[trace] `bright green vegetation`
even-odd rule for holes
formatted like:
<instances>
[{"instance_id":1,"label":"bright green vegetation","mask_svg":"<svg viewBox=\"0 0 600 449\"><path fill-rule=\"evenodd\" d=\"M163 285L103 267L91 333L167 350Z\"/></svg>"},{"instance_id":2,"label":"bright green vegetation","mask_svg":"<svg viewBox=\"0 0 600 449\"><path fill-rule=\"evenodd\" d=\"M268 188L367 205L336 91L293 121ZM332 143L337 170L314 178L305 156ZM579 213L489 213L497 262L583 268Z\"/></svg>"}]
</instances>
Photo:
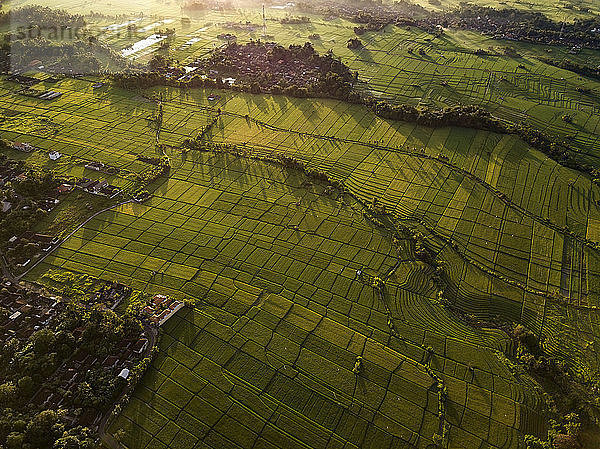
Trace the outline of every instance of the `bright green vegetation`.
<instances>
[{"instance_id":1,"label":"bright green vegetation","mask_svg":"<svg viewBox=\"0 0 600 449\"><path fill-rule=\"evenodd\" d=\"M565 49L528 46L482 38L473 33L454 33L429 41L431 36L393 27L390 32L369 34L361 39L366 47L347 57L351 68L359 71L371 90L376 94L394 101L424 104L439 107L460 104L471 104L483 106L499 118L517 123L524 122L550 135L568 138L569 144L586 156L585 161L596 163L598 139L597 130L599 117L597 112L600 105L597 94L600 83L541 62L535 56L582 61L594 66L598 66L597 51L575 55L566 54ZM522 57L508 57L502 53L506 47L515 47ZM490 46L494 54L480 56L472 53L479 48L487 50ZM564 122L563 115L572 116L572 123Z\"/></svg>"},{"instance_id":2,"label":"bright green vegetation","mask_svg":"<svg viewBox=\"0 0 600 449\"><path fill-rule=\"evenodd\" d=\"M182 446L198 443L220 448L219 434L234 438L224 429L239 423L273 444L289 447L291 439L323 434L324 440L303 440L310 447L326 447L323 441L346 439L360 446L359 436L350 437L351 421L373 416L373 438L396 439L423 446L440 430L435 380L426 371L427 362L449 390L444 421L450 424L449 440L458 447L477 447L483 440L497 447L516 447L519 434L544 434L544 403L528 377L515 377L495 352L509 350L509 340L498 331L477 331L458 321L437 304L432 267L414 260L413 244L404 230L397 254L389 233L364 220L362 206L347 195L343 201L316 195L323 187L302 188L303 176L271 164L242 157L166 148L173 168L169 179L158 183L152 200L105 213L90 222L31 275L32 279L52 267L123 281L138 289L204 299L201 305L169 324L160 356L130 405L111 429L130 429L128 447ZM378 119L362 107L331 101L245 95L222 91L219 102L207 101L207 92L156 89L146 95L163 93L163 123L159 142L174 144L185 136L195 136L221 108L223 112L206 139L240 145L255 155L287 154L343 182L355 197L369 204L375 196L408 229L423 232L447 276L446 294L467 313L486 318L500 317L525 324L545 339L544 348L553 355L566 355L582 376L594 378L597 355L593 343L597 328L598 278L597 253L582 243L582 237L597 239L599 214L595 202L600 192L588 179L560 166L514 137L457 128L432 129ZM155 104L114 90L103 95L111 129L128 129L130 137L108 148L97 134L80 127L75 140L59 132L51 139L77 142L61 147L68 155L121 161L130 171L135 165L134 150L155 154L148 126L139 117L154 114ZM399 259L401 263L386 284L386 307L370 287L355 279L357 268L384 278ZM71 101L71 111L59 118L108 133L102 114L83 112ZM66 97L85 99L97 94L85 90L85 80L60 82ZM299 371L289 385L264 380L266 368ZM253 405L259 398L283 417L260 430L271 415ZM357 355L364 356L364 389L351 371ZM328 320L334 328L311 344L306 336ZM303 398L320 397L327 412L306 408ZM288 309L314 322L296 330ZM249 432L237 445L251 447L255 437ZM364 350L371 344L390 356L370 354ZM400 338L390 336L387 311ZM563 306L550 296L563 295L572 306ZM578 240L557 229L568 225ZM345 410L340 404L358 404L363 408ZM429 360L425 347L435 350ZM502 200L495 190L513 200Z\"/></svg>"},{"instance_id":3,"label":"bright green vegetation","mask_svg":"<svg viewBox=\"0 0 600 449\"><path fill-rule=\"evenodd\" d=\"M471 315L522 322L544 339L544 349L557 357L565 356L582 376L594 379L598 360L596 351L598 288L598 255L582 239L598 240L598 189L590 180L528 148L515 137L458 128L433 129L379 119L365 109L337 101L293 99L219 91L220 101L208 102L205 90L154 89L143 96L163 96L163 124L158 141L167 145L172 167L170 179L157 183L153 198L144 204L127 205L93 219L30 276L32 280L51 267L127 282L134 288L202 299L207 304L176 319L189 320L200 328L171 324L162 346L170 358L159 358L129 407L111 430L131 429L129 448L159 445L156 439L175 448L188 431L205 427L176 419L179 408L210 427L224 413L240 409L236 419L255 432L263 426L248 424L247 419L269 419L254 410L254 399L234 396L223 380L241 382L250 395L265 396L290 417L336 440L349 438L347 433L317 413L275 391L240 368L227 369L234 361L220 359L229 353L205 344L196 334L218 339L255 363L272 363L283 354L278 345L273 357L264 356L265 349L244 341L258 338L253 332L235 327L255 321L269 333L279 331L274 318L252 318L265 307L293 308L317 321L331 320L340 328L321 344L343 352L328 371L329 359L299 336L290 337L304 369L306 398L317 393L332 403L357 402L376 413L380 438L396 438L423 446L439 431L437 390L411 400L408 392L427 390L436 382L425 370L428 345L435 350L429 362L449 390L445 421L449 422L451 447L474 447L484 440L498 447L515 447L519 434L544 434L544 402L526 376L515 377L494 352L508 350L510 342L498 331L475 331L453 318L437 303L432 267L416 261L405 231L399 256L387 231L379 231L363 218L362 206L346 195L347 205L314 194L323 187L303 188L301 176L267 163L220 154L184 152L177 146L211 121L219 107L223 112L205 138L213 142L238 144L254 155L287 154L345 184L351 193L367 205L376 197L405 228L424 233L447 277L446 296ZM58 145L70 159L105 160L131 172L144 168L136 154L157 155L154 145L156 134L146 118L156 114L155 102L114 89L94 93L87 81L64 80L54 87L66 93L46 111L60 130L48 139L27 136L35 145ZM401 338L391 337L385 307L370 287L355 279L357 268L384 277L400 258L401 264L387 283L386 296L394 328ZM337 340L342 332L379 346L393 357L375 357ZM348 395L355 358L362 354L370 390L357 387L353 402ZM416 370L403 390L387 387L397 364ZM7 94L4 98L25 113L34 113L36 100ZM215 426L212 433L193 433L191 438L219 448ZM384 405L394 394L403 405L396 412ZM289 434L296 425L284 420L272 425ZM67 173L83 169L80 164L64 164L57 168ZM295 439L315 434L315 430L291 432ZM185 381L185 368L203 381ZM108 140L117 129L128 137ZM210 359L213 372L196 362ZM193 398L209 403L204 410L197 405ZM380 363L381 378L370 378ZM561 295L570 306L563 305L552 297ZM85 107L101 97L97 108ZM266 440L277 437L259 431ZM222 404L223 393L233 395ZM572 236L559 229L566 225ZM507 440L491 440L502 434Z\"/></svg>"},{"instance_id":4,"label":"bright green vegetation","mask_svg":"<svg viewBox=\"0 0 600 449\"><path fill-rule=\"evenodd\" d=\"M350 50L346 47L347 40L355 36L353 29L356 24L340 19L326 20L318 16L311 16L311 24L283 25L277 21L291 11L268 8L267 30L272 39L283 45L305 43L313 33L321 37L310 41L318 52L331 50L353 69L359 71L363 90L394 102L420 104L436 107L470 104L483 106L499 118L514 122L524 122L551 135L566 139L584 162L597 164L597 133L600 83L541 62L537 58L566 59L593 67L600 65L598 51L584 50L577 54L569 54L568 48L550 47L490 39L476 33L448 30L438 39L420 29L389 26L382 32L370 32L360 36L364 49ZM114 48L120 50L151 35L161 29L174 28L177 34L170 40L171 56L183 63L207 55L213 48L225 44L215 36L224 33L234 33L240 42L261 38L262 13L255 9L226 10L222 12L208 11L191 14L191 25L180 22L181 13L150 2L140 2L139 8L127 4L126 11L144 12L145 16L132 15L137 31L132 34L127 31L127 20L110 17L86 17L89 27ZM146 63L158 48L158 43L129 56L138 62ZM74 12L89 13L88 7L81 11L76 1L57 5ZM256 25L252 30L236 29L226 26L228 22L242 24L247 22ZM520 56L505 56L503 50L508 47L514 48ZM473 55L477 49L492 51L489 55ZM115 29L105 30L110 25L118 25ZM564 116L572 118L567 123ZM119 11L112 9L110 15Z\"/></svg>"},{"instance_id":5,"label":"bright green vegetation","mask_svg":"<svg viewBox=\"0 0 600 449\"><path fill-rule=\"evenodd\" d=\"M456 127L432 128L378 118L364 106L323 99L303 99L204 89L154 88L128 92L109 85L93 89L96 77L40 84L64 95L50 102L17 94L18 84L0 81L0 138L30 142L44 151L8 154L63 175L104 179L127 190L152 167L137 157L170 158L171 173L148 186L153 196L142 204L129 203L96 216L27 276L37 282L67 271L125 283L138 290L196 300L196 307L183 309L163 328L159 354L127 406L109 428L129 448L241 448L426 447L440 437L442 448L516 448L528 433L545 439L552 405L541 384L513 364L515 340L488 324L522 324L532 331L545 355L564 362L581 380L599 381L600 189L588 176L560 165L514 136ZM599 66L600 53L587 50L573 56L565 49L495 41L473 33L449 31L437 38L420 30L394 27L360 36L366 48L352 52L345 44L354 35L352 22L314 17L309 25L282 25L275 20L288 12L269 9L268 33L281 45L304 43L312 33L322 36L312 43L321 54L330 49L359 74L361 90L390 101L440 107L462 104L481 105L503 120L527 123L550 135L565 138L584 162L597 164L599 83L538 61L537 57L568 58L580 64ZM106 32L105 39L118 50L150 35L157 26L177 29L169 54L184 64L211 51L221 33L232 32L242 42L259 38L262 30L240 31L223 26L226 21L262 23L258 9L198 13L186 29L175 3L161 6L174 21L154 26L162 16L145 16L135 23L143 32L136 36ZM281 163L283 155L344 186L345 192ZM54 214L74 222L85 198L71 198ZM119 167L118 175L104 175L83 168L91 160ZM534 0L532 7L560 18L558 7ZM202 134L201 150L183 149L184 141ZM126 8L151 13L159 4L140 2ZM89 6L68 0L58 5L86 13ZM140 64L149 61L156 45L133 56ZM91 26L98 28L116 23L114 17L95 18ZM101 2L93 7L109 15L121 11ZM59 162L48 161L44 149L64 153ZM499 56L509 45L523 56ZM50 217L40 226L61 233ZM488 55L473 55L478 48L492 52Z\"/></svg>"},{"instance_id":6,"label":"bright green vegetation","mask_svg":"<svg viewBox=\"0 0 600 449\"><path fill-rule=\"evenodd\" d=\"M471 447L493 440L497 446L509 447L517 441L517 432L536 433L545 426L538 412L542 399L532 391L529 381L516 379L494 353L510 344L499 331L477 331L455 321L440 305L431 304L437 292L429 280L432 270L415 260L411 242L404 237L394 245L388 232L377 230L363 217L361 206L349 196L323 195L323 185L303 186L304 176L271 164L219 154L189 154L147 204L128 206L96 218L64 245L48 264L126 282L137 288L203 298L206 305L179 315L169 324L161 342L161 353L124 413L112 427L126 429L125 444L136 447L192 447L199 438L212 447L252 447L256 439L281 447L323 447L351 442L351 447L381 447L391 441L399 445L415 444L422 448L440 427L435 381L426 371L427 364L443 377L449 395L445 405L446 420L451 424L449 438ZM397 273L386 282L386 302L399 338L391 337L386 309L371 287L356 279L357 269L384 276L399 262ZM357 354L364 358L360 377L351 372ZM425 347L434 347L430 358ZM477 362L468 361L477 352Z\"/></svg>"},{"instance_id":7,"label":"bright green vegetation","mask_svg":"<svg viewBox=\"0 0 600 449\"><path fill-rule=\"evenodd\" d=\"M346 46L348 39L355 37L353 29L356 24L340 19L325 20L321 17L309 15L312 23L299 25L282 25L278 20L291 12L268 8L267 30L274 40L283 45L303 43L310 40L317 51L324 53L330 49L354 70L360 72L361 90L393 102L419 104L437 107L470 104L482 106L499 118L517 123L524 122L553 136L566 139L584 162L597 164L597 135L600 82L585 78L542 62L537 58L566 59L593 67L600 65L599 52L585 49L577 54L568 53L569 48L551 47L490 39L476 33L448 30L439 38L418 29L389 26L382 32L370 32L360 36L364 49L350 50ZM119 50L142 40L160 29L173 28L177 32L170 42L170 56L184 64L206 55L216 46L225 44L215 36L224 33L234 33L240 42L261 38L262 14L254 8L219 12L209 11L193 14L190 26L180 22L180 14L166 10L155 16L136 17L137 33L130 34L122 27L112 31L101 31L101 38ZM107 26L127 23L109 18L96 18L88 18L91 29L100 30ZM145 64L159 47L155 45L133 54L130 58ZM235 29L225 25L229 23L250 23L256 25L253 30ZM489 55L473 55L478 48L490 51ZM505 56L504 48L516 49L516 55ZM320 39L308 39L312 34L318 34ZM566 122L563 116L568 116L573 120ZM166 16L167 23L159 21Z\"/></svg>"}]
</instances>

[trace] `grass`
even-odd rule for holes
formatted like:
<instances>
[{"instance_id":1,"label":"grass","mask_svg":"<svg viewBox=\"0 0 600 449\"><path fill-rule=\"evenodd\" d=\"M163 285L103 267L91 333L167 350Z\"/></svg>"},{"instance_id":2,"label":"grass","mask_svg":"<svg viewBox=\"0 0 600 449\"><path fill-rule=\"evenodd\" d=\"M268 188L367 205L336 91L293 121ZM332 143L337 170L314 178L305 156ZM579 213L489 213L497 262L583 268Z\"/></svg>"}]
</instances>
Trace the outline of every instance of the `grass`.
<instances>
[{"instance_id":1,"label":"grass","mask_svg":"<svg viewBox=\"0 0 600 449\"><path fill-rule=\"evenodd\" d=\"M35 231L40 232L47 233L54 236L60 236L65 234L76 226L84 221L95 212L110 206L114 201L102 196L94 195L84 192L76 191L65 196L59 198L60 202L57 206L40 221L36 224Z\"/></svg>"}]
</instances>

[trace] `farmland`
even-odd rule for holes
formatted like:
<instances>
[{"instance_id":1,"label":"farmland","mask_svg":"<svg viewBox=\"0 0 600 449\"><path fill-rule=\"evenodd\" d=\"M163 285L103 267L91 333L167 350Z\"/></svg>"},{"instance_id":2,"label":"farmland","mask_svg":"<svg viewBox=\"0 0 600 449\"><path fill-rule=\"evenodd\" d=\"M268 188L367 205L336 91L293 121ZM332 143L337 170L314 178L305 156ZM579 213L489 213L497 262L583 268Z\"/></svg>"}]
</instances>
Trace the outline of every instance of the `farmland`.
<instances>
[{"instance_id":1,"label":"farmland","mask_svg":"<svg viewBox=\"0 0 600 449\"><path fill-rule=\"evenodd\" d=\"M67 237L23 278L50 288L48 274L76 273L125 285L143 293L166 295L190 303L161 326L158 348L148 370L104 429L108 438L126 449L181 448L525 448L532 439L543 441L567 430L565 416L575 411L585 420L579 438L585 448L599 443L596 417L600 374L600 184L591 175L563 165L515 135L455 126L427 126L379 117L363 102L239 92L233 89L163 85L122 89L109 75L50 76L37 69L27 74L39 79L34 88L61 93L51 101L26 95L17 79L0 78L0 139L31 144L36 151L1 150L6 156L65 179L105 180L123 191L116 199L72 192L34 230ZM362 47L348 49L356 23L309 14L309 22L288 25L279 20L299 12L286 5L266 7L269 39L285 46L309 42L321 56L329 51L358 76L355 91L395 105L407 104L435 110L458 105L480 106L502 122L529 126L567 145L572 159L599 169L598 134L600 81L549 64L546 58L599 67L600 51L496 40L474 32L449 29L438 35L413 27L391 25L359 35ZM245 4L236 9L196 11L184 22L179 3L134 2L127 5L93 4L66 0L51 4L83 15L102 40L140 67L160 53L179 66L189 66L225 44L222 35L232 32L240 44L261 38L262 10ZM564 7L534 0L529 7L561 21ZM595 4L582 0L570 17L593 18ZM89 168L92 161L115 169L104 173ZM174 28L169 37L151 38L161 28ZM48 158L48 151L61 152L58 161ZM169 165L156 177L158 161ZM439 9L458 4L443 1Z\"/></svg>"},{"instance_id":2,"label":"farmland","mask_svg":"<svg viewBox=\"0 0 600 449\"><path fill-rule=\"evenodd\" d=\"M568 48L542 46L492 39L473 32L450 30L438 37L417 28L388 26L381 32L368 32L360 37L364 47L352 51L346 47L347 40L354 37L354 23L341 19L325 20L321 17L309 15L311 22L299 25L280 24L279 19L290 14L291 10L270 8L268 12L267 31L281 45L310 41L317 51L324 53L330 50L352 69L359 72L363 91L394 102L440 107L467 104L482 106L501 119L516 123L525 123L539 130L569 141L575 156L585 163L598 163L597 136L600 82L548 64L545 59L566 60L597 67L600 63L598 52L585 49L572 53ZM179 22L177 9L142 1L138 9L128 6L127 11L136 11L130 20L115 21L111 12L99 10L104 16L88 18L90 28L117 50L123 50L165 28L174 28L175 34L169 41L172 57L184 64L207 55L214 48L225 44L217 36L224 33L233 33L239 42L261 39L261 13L255 9L247 8L217 12L209 11L191 14L191 24ZM158 43L148 47L142 47L127 57L133 60L146 63L157 49ZM87 14L89 10L74 2L65 4L77 12ZM126 28L130 21L135 27L133 31ZM487 54L473 54L477 50L485 50ZM562 120L565 115L572 119L568 122ZM510 54L504 54L507 48L512 49Z\"/></svg>"},{"instance_id":3,"label":"farmland","mask_svg":"<svg viewBox=\"0 0 600 449\"><path fill-rule=\"evenodd\" d=\"M363 108L333 101L290 99L218 91L218 103L208 101L209 91L180 92L175 89L155 89L131 98L117 90L101 94L105 110L88 111L72 102L90 103L97 95L83 80L64 80L60 85L72 110L54 119L61 130L49 138L31 140L37 145L60 145L68 160L105 159L132 171L144 168L135 153L154 154L153 135L142 117L153 114L154 103L144 99L162 95L163 115L160 142L165 144L174 170L169 179L158 183L151 201L102 214L79 231L29 276L34 279L52 267L108 279L117 279L139 289L201 299L203 305L170 323L159 357L123 415L113 425L112 430L127 429L129 447L185 445L197 440L219 447L221 435L214 422L172 421L183 412L198 419L210 410L227 426L238 424L252 430L245 441L226 442L250 446L271 415L256 416L252 402L265 396L292 421L302 420L301 428L314 426L333 440L360 442L329 423L324 423L301 403L290 403L283 391L266 390L267 380L253 378L246 367L224 368L236 360L213 359L208 339L230 348L225 354L238 354L261 374L281 353L279 345L272 358L257 348L256 328L273 336L280 326L296 326L268 310L301 306L297 314L331 320L334 327L318 344L343 348L331 373L311 371L323 353L302 346L307 336L283 336L303 362L304 376L314 376L305 394L353 402L344 385L353 381L352 358L361 355L383 377L369 388L383 392L399 368L379 367L363 353L337 340L339 332L391 352L397 364L416 370L423 393L411 403L422 408L419 430L366 395L360 402L394 430L372 429L379 437L422 447L439 429L434 381L426 372L427 363L443 375L448 388L448 410L457 410L450 422L449 441L464 442L466 448L499 434L512 435L494 445L512 448L521 433L544 433L543 401L528 384L514 377L496 354L513 344L498 331L475 331L451 317L437 301L432 268L416 259L410 231L424 233L446 273L446 292L464 311L487 319L496 317L524 323L545 339L545 347L554 354L567 354L582 375L593 377L596 354L593 345L581 346L579 341L595 339L598 271L596 252L581 240L596 233L598 188L585 178L531 149L515 137L457 128L432 129L378 119ZM223 111L206 139L211 142L237 145L251 156L270 158L283 153L344 182L352 196L323 197L324 186L303 187L301 173L290 174L274 164L244 157L182 150L178 146L185 136L193 136L215 116L217 107ZM364 206L376 196L397 219L403 236L397 249L391 243L390 230L377 230L364 217ZM358 269L384 277L399 262L386 286L392 323L400 338L390 337L387 310L370 288L355 278ZM235 418L224 413L223 395L237 388L245 394L231 403ZM107 149L105 137L115 129L126 129L129 136ZM285 437L296 444L319 448L324 442L302 440L305 430ZM563 295L574 307L568 317L553 295ZM500 403L509 408L509 422L493 408ZM470 406L469 394L476 391L487 399ZM206 321L215 319L220 330L206 330ZM31 99L20 99L19 107L27 112ZM79 170L80 164L66 164L58 170ZM63 123L78 123L77 136ZM199 392L200 384L212 395L209 401ZM575 237L564 235L563 225L574 231ZM233 333L243 339L230 344ZM95 132L81 132L83 123ZM435 349L429 361L426 346ZM327 390L317 384L327 379ZM191 397L203 397L200 405Z\"/></svg>"},{"instance_id":4,"label":"farmland","mask_svg":"<svg viewBox=\"0 0 600 449\"><path fill-rule=\"evenodd\" d=\"M336 192L325 197L318 183L308 188L300 175L269 164L245 161L235 157L202 153L188 158L147 204L123 208L95 219L68 241L48 263L56 267L129 282L136 288L147 282L147 288L204 298L203 305L171 322L161 344L161 354L123 416L113 426L127 430L126 444L183 447L202 439L209 444L251 447L255 440L286 447L326 447L328 441L365 447L362 438L372 433L373 448L387 443L423 445L439 428L438 401L425 365L450 375L444 377L451 398L446 406L451 438L473 444L497 434L505 435L501 447L516 439L515 429L524 430L521 415L533 416L526 424L532 432L544 423L535 417L540 398L527 392L527 385L516 382L494 353L509 343L498 331L476 332L452 320L440 305L432 305L433 285L425 280L429 269L416 261L409 239L401 236L395 244L388 233L372 229L355 201ZM386 306L378 301L372 287L357 280L357 270L383 275L398 267L386 286L391 318L402 339L391 338ZM470 366L459 355L475 350L484 351L480 364ZM356 356L364 358L365 379L356 380L351 368ZM433 355L427 356L426 346L434 347ZM492 408L492 398L503 396ZM256 400L265 403L257 411ZM478 422L485 415L486 426ZM465 397L468 389L475 397Z\"/></svg>"}]
</instances>

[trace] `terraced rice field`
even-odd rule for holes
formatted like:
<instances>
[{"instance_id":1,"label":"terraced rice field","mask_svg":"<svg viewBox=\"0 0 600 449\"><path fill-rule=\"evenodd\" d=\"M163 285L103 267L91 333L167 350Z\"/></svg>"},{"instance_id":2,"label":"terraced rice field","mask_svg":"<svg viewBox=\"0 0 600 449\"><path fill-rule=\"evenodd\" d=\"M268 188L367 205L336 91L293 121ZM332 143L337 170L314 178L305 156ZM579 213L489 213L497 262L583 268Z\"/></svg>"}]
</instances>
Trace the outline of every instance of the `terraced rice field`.
<instances>
[{"instance_id":1,"label":"terraced rice field","mask_svg":"<svg viewBox=\"0 0 600 449\"><path fill-rule=\"evenodd\" d=\"M455 127L432 128L380 119L363 107L333 100L292 98L203 89L154 88L128 92L109 85L93 88L99 77L44 82L39 86L63 93L51 102L20 95L18 84L0 80L0 138L31 143L43 152L9 154L66 175L102 178L127 189L137 175L152 168L138 158L169 156L172 171L149 186L153 196L143 204L129 203L95 217L27 276L40 281L48 270L69 270L124 283L141 290L197 300L195 307L183 309L163 327L158 355L126 407L109 428L129 448L428 448L447 429L446 446L452 448L521 448L524 434L546 437L548 404L539 385L526 374L516 374L504 354L513 352L513 341L501 330L472 326L440 304L439 291L465 316L525 324L539 338L546 355L568 360L573 370L587 379L599 376L600 253L586 239L600 243L600 188L580 172L563 167L513 136ZM512 122L524 121L550 134L566 137L583 160L597 162L599 97L578 92L578 86L598 91L600 84L539 62L548 49L490 40L471 33L449 32L437 40L419 30L394 27L360 37L367 47L355 52L345 47L355 23L313 17L310 25L293 26L277 23L288 11L269 8L268 30L280 44L304 43L312 33L322 37L312 43L321 54L330 49L361 76L360 88L390 101L438 106L475 103ZM262 22L258 9L199 13L184 27L176 3L136 2L140 14L122 19L98 18L92 23L118 51L149 36L159 27L174 27L177 34L171 46L175 58L187 63L222 44L216 35L234 31L240 43L260 37L261 30L233 31L224 22ZM345 186L344 192L276 161L287 156ZM513 46L523 57L475 56L474 49ZM216 122L204 136L204 151L182 149L183 140L195 137L216 118ZM108 176L83 168L90 160L118 166L120 174ZM367 207L375 201L389 213L384 227L369 219ZM416 245L422 240L440 270L416 256ZM597 51L568 56L581 63L600 64ZM137 62L147 62L156 45L130 55ZM128 20L134 20L139 32L133 37L119 31ZM370 275L386 280L382 294L368 282ZM59 5L84 12L82 2L67 0ZM45 152L52 149L64 154L58 162L49 161ZM109 4L97 3L99 12L116 14ZM552 57L566 57L566 49L550 48ZM359 356L363 358L359 375L352 371ZM560 118L566 113L575 116L573 125ZM158 125L159 100L163 118Z\"/></svg>"},{"instance_id":2,"label":"terraced rice field","mask_svg":"<svg viewBox=\"0 0 600 449\"><path fill-rule=\"evenodd\" d=\"M362 108L337 102L234 94L222 91L217 102L207 100L208 92L161 89L130 95L114 89L98 95L85 80L63 80L55 88L64 90L64 106L45 112L59 130L49 137L28 136L38 146L61 144L67 160L59 168L67 173L81 166L69 160L106 159L132 172L142 168L136 154L156 155L156 133L145 118L154 114L157 105L145 99L162 94L163 122L158 141L167 144L173 167L169 179L159 182L151 200L102 214L84 227L29 276L34 280L50 269L63 269L126 282L134 288L202 299L197 308L180 313L167 326L157 359L127 408L110 430L126 429L126 447L368 447L426 447L444 423L450 424L450 447L517 447L520 435L545 433L544 401L527 377L515 377L499 355L511 342L499 331L475 329L458 321L437 303L432 267L416 260L409 230L423 232L447 275L447 294L467 313L524 322L544 339L544 347L552 354L567 354L582 375L592 375L597 358L594 345L581 345L581 341L594 341L598 332L597 314L589 307L598 304L598 254L576 238L596 233L598 187L511 137L457 128L432 129L378 119ZM178 145L210 121L219 107L223 112L207 137L211 142L235 144L256 156L290 155L344 183L350 194L323 195L325 185L307 185L304 175L268 162L218 153L182 152ZM363 206L377 197L395 217L401 239L394 245L390 230L380 229L364 217ZM357 275L358 270L388 278L383 302ZM15 96L8 87L1 100L26 114L37 106L32 99ZM442 421L438 416L440 402L431 372L442 378L448 392ZM550 298L553 292L561 293L577 308L567 309ZM364 358L364 376L357 377L351 370L358 355ZM119 129L127 136L108 145L104 137ZM567 225L577 236L566 238L560 227ZM98 109L85 108L98 98L103 99Z\"/></svg>"},{"instance_id":3,"label":"terraced rice field","mask_svg":"<svg viewBox=\"0 0 600 449\"><path fill-rule=\"evenodd\" d=\"M530 384L513 376L494 353L510 343L499 331L477 331L456 321L431 300L437 293L428 279L428 268L415 260L410 240L402 239L397 248L388 232L377 230L363 217L361 205L346 194L324 195L322 185L307 186L304 176L271 164L210 153L188 156L147 205L127 205L114 212L103 214L84 227L47 262L53 267L85 272L99 277L122 280L137 288L203 298L203 305L178 315L167 327L161 343L161 353L128 407L112 428L125 428L128 447L384 447L424 447L439 429L438 402L433 379L426 371L427 364L443 375L449 392L445 417L451 425L450 436L470 448L492 440L497 447L512 447L519 431L538 432L545 426L538 409L542 398L530 392ZM385 305L380 302L372 287L357 279L357 270L384 275L399 263L398 269L387 285L386 298L400 339L390 335ZM364 376L357 378L351 370L357 355L364 357ZM474 351L478 352L478 363L466 362ZM425 346L434 347L430 359Z\"/></svg>"}]
</instances>

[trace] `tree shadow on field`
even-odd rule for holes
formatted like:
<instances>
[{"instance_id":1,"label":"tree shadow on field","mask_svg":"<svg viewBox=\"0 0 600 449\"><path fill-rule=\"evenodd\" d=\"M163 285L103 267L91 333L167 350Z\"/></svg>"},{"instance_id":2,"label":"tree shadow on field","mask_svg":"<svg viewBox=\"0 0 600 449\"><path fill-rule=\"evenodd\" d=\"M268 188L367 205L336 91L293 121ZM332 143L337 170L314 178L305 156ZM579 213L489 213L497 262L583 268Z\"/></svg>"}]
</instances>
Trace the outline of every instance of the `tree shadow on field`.
<instances>
[{"instance_id":1,"label":"tree shadow on field","mask_svg":"<svg viewBox=\"0 0 600 449\"><path fill-rule=\"evenodd\" d=\"M299 108L307 120L312 123L319 118L318 110L315 106L315 100L308 98L307 99L303 99L302 104L303 107Z\"/></svg>"},{"instance_id":2,"label":"tree shadow on field","mask_svg":"<svg viewBox=\"0 0 600 449\"><path fill-rule=\"evenodd\" d=\"M104 229L115 220L117 215L117 211L113 210L109 210L102 213L98 215L93 219L89 223L83 227L83 231L82 236L85 240L91 240L95 237Z\"/></svg>"},{"instance_id":3,"label":"tree shadow on field","mask_svg":"<svg viewBox=\"0 0 600 449\"><path fill-rule=\"evenodd\" d=\"M356 60L358 60L369 63L375 63L372 52L366 47L362 47L358 49L351 49L354 55Z\"/></svg>"},{"instance_id":4,"label":"tree shadow on field","mask_svg":"<svg viewBox=\"0 0 600 449\"><path fill-rule=\"evenodd\" d=\"M448 36L444 34L441 34L434 39L438 42L436 42L436 45L441 45L439 44L445 45L443 44L448 45L448 48L444 48L443 50L447 51L451 51L457 49L458 45L448 38Z\"/></svg>"},{"instance_id":5,"label":"tree shadow on field","mask_svg":"<svg viewBox=\"0 0 600 449\"><path fill-rule=\"evenodd\" d=\"M244 99L248 107L249 114L252 110L251 105L255 106L261 113L266 115L270 110L271 108L266 99L269 95L267 94L244 94Z\"/></svg>"},{"instance_id":6,"label":"tree shadow on field","mask_svg":"<svg viewBox=\"0 0 600 449\"><path fill-rule=\"evenodd\" d=\"M218 152L213 155L214 164L215 166L222 167L221 178L226 177L239 186L249 186L253 185L252 179L251 179L247 172L247 169L252 160L247 158ZM241 191L245 191L247 189L242 188Z\"/></svg>"},{"instance_id":7,"label":"tree shadow on field","mask_svg":"<svg viewBox=\"0 0 600 449\"><path fill-rule=\"evenodd\" d=\"M273 94L272 97L273 101L277 104L282 111L285 111L289 107L291 102L288 98L287 96L280 94Z\"/></svg>"},{"instance_id":8,"label":"tree shadow on field","mask_svg":"<svg viewBox=\"0 0 600 449\"><path fill-rule=\"evenodd\" d=\"M185 160L191 165L190 169L194 174L195 179L201 178L204 180L209 178L210 176L211 167L205 163L208 158L209 153L199 152L192 150L186 153ZM211 152L210 157L213 156Z\"/></svg>"},{"instance_id":9,"label":"tree shadow on field","mask_svg":"<svg viewBox=\"0 0 600 449\"><path fill-rule=\"evenodd\" d=\"M361 115L361 113L364 114L364 110L359 109L355 109L351 107L344 110L340 115L339 113L340 120L344 120L346 124L350 123L350 119L354 121L352 123L355 127L362 119L364 115ZM373 116L373 121L375 120L375 116ZM347 138L349 136L343 136Z\"/></svg>"},{"instance_id":10,"label":"tree shadow on field","mask_svg":"<svg viewBox=\"0 0 600 449\"><path fill-rule=\"evenodd\" d=\"M358 375L356 381L356 387L360 393L364 396L368 395L367 394L367 389L365 380L362 375Z\"/></svg>"}]
</instances>

